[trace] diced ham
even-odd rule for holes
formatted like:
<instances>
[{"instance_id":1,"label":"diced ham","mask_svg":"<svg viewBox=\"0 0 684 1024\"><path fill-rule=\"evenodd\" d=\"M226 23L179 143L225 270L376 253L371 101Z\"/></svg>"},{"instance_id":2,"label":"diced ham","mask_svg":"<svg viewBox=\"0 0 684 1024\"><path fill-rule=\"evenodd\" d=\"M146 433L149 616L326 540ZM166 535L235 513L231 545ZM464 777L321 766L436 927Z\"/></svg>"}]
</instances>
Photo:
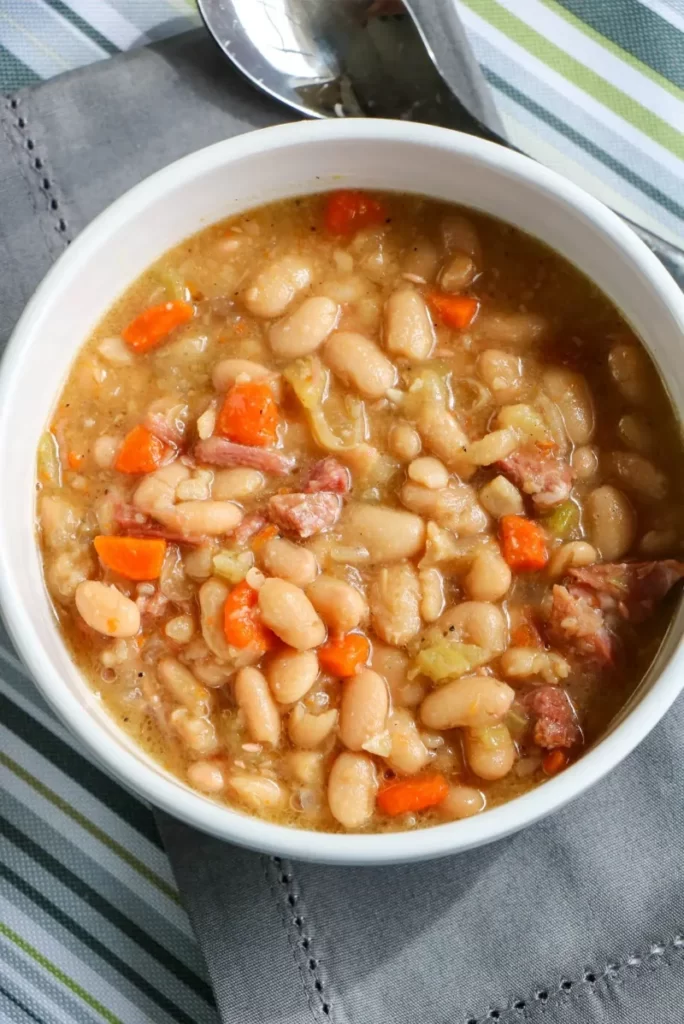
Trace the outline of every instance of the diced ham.
<instances>
[{"instance_id":1,"label":"diced ham","mask_svg":"<svg viewBox=\"0 0 684 1024\"><path fill-rule=\"evenodd\" d=\"M146 428L164 443L177 447L181 445L184 439L187 423L188 405L175 398L166 397L153 402L146 414L143 424Z\"/></svg>"},{"instance_id":2,"label":"diced ham","mask_svg":"<svg viewBox=\"0 0 684 1024\"><path fill-rule=\"evenodd\" d=\"M661 561L641 562L609 563L569 570L569 575L573 583L596 593L603 609L607 611L615 609L625 618L633 622L642 622L652 614L657 604L684 575L684 563L670 558Z\"/></svg>"},{"instance_id":3,"label":"diced ham","mask_svg":"<svg viewBox=\"0 0 684 1024\"><path fill-rule=\"evenodd\" d=\"M563 747L570 748L582 740L582 734L574 708L566 692L558 687L549 685L536 688L523 698L523 703L534 720L533 731L534 742L539 746L548 749Z\"/></svg>"},{"instance_id":4,"label":"diced ham","mask_svg":"<svg viewBox=\"0 0 684 1024\"><path fill-rule=\"evenodd\" d=\"M350 488L350 475L348 469L341 463L333 457L328 457L314 463L306 475L302 484L302 491L309 493L325 491L343 494L348 492Z\"/></svg>"},{"instance_id":5,"label":"diced ham","mask_svg":"<svg viewBox=\"0 0 684 1024\"><path fill-rule=\"evenodd\" d=\"M551 451L544 451L538 445L518 449L496 464L497 468L527 495L531 496L534 504L540 509L548 509L566 501L570 493L572 484L572 470L566 462Z\"/></svg>"},{"instance_id":6,"label":"diced ham","mask_svg":"<svg viewBox=\"0 0 684 1024\"><path fill-rule=\"evenodd\" d=\"M225 467L240 466L252 468L276 475L285 476L289 474L296 464L294 456L281 454L271 450L234 443L223 437L213 436L198 443L194 450L197 462Z\"/></svg>"},{"instance_id":7,"label":"diced ham","mask_svg":"<svg viewBox=\"0 0 684 1024\"><path fill-rule=\"evenodd\" d=\"M268 524L268 520L266 516L259 512L254 512L245 516L241 523L234 532L233 538L236 545L241 546L245 545Z\"/></svg>"},{"instance_id":8,"label":"diced ham","mask_svg":"<svg viewBox=\"0 0 684 1024\"><path fill-rule=\"evenodd\" d=\"M316 493L292 493L272 496L269 501L269 516L276 525L298 534L300 538L305 539L333 526L338 520L342 505L340 497L328 490Z\"/></svg>"},{"instance_id":9,"label":"diced ham","mask_svg":"<svg viewBox=\"0 0 684 1024\"><path fill-rule=\"evenodd\" d=\"M606 627L602 611L592 603L590 593L579 588L571 592L563 585L554 585L552 592L552 601L547 620L547 637L552 644L569 655L600 664L611 663L613 655L613 641Z\"/></svg>"}]
</instances>

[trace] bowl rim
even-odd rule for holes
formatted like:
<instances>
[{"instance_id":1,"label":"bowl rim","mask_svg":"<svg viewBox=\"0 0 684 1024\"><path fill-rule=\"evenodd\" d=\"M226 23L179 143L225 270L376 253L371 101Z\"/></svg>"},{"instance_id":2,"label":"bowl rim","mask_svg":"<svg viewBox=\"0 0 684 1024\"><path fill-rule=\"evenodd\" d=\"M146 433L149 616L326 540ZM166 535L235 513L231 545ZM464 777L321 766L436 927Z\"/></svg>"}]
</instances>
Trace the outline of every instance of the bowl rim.
<instances>
[{"instance_id":1,"label":"bowl rim","mask_svg":"<svg viewBox=\"0 0 684 1024\"><path fill-rule=\"evenodd\" d=\"M684 671L676 671L684 652L680 643L648 692L614 729L565 772L527 793L474 818L415 831L378 834L325 833L275 824L220 805L147 767L136 755L107 734L64 683L43 649L28 608L14 601L11 570L1 549L10 540L0 535L0 608L10 635L32 677L53 710L87 748L92 757L131 792L190 825L219 838L264 853L333 864L378 865L424 860L464 851L508 835L545 817L596 783L633 750L665 714L684 686ZM684 325L684 296L671 277L631 229L599 201L556 172L520 154L486 141L445 128L395 121L354 119L335 121L300 121L252 131L198 150L158 170L111 203L80 234L49 271L29 301L10 338L0 366L0 436L5 431L1 412L15 384L23 351L29 346L40 308L60 288L60 284L83 259L97 257L107 233L121 219L128 219L170 188L191 184L197 175L242 158L321 141L391 142L431 147L468 156L550 192L588 218L636 264L663 306L670 308Z\"/></svg>"}]
</instances>

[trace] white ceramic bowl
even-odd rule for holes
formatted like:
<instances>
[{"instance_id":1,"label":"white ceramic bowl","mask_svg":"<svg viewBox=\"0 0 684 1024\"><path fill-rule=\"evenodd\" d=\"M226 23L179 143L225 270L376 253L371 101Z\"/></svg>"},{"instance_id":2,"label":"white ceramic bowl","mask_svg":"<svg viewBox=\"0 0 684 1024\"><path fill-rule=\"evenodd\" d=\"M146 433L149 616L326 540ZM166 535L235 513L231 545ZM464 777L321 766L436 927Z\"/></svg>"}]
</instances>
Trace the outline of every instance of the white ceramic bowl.
<instances>
[{"instance_id":1,"label":"white ceramic bowl","mask_svg":"<svg viewBox=\"0 0 684 1024\"><path fill-rule=\"evenodd\" d=\"M477 818L415 832L383 835L330 835L286 828L252 818L213 803L160 769L111 721L74 666L62 642L44 585L34 533L35 451L72 360L96 323L127 286L166 250L210 223L271 200L346 186L407 191L464 204L504 219L542 240L581 269L614 301L650 348L680 414L684 409L684 364L680 347L684 324L684 297L659 263L632 232L608 209L555 173L515 153L462 134L417 124L360 120L294 123L244 135L192 154L147 179L108 208L72 244L45 279L26 308L9 345L0 371L0 451L2 455L2 500L0 504L0 599L9 630L23 659L49 703L98 760L129 789L193 826L247 847L301 859L344 864L378 864L424 859L465 850L514 832L565 804L612 769L643 739L670 706L684 684L681 607L652 670L608 735L576 764L536 790Z\"/></svg>"}]
</instances>

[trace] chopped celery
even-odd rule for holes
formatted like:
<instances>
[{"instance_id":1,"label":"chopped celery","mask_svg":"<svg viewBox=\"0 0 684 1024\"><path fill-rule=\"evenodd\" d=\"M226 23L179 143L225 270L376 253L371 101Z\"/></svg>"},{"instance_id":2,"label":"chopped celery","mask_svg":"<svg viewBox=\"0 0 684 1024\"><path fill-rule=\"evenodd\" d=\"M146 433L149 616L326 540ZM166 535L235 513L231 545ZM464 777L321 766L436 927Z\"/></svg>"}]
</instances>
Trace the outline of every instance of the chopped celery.
<instances>
[{"instance_id":1,"label":"chopped celery","mask_svg":"<svg viewBox=\"0 0 684 1024\"><path fill-rule=\"evenodd\" d=\"M550 441L549 432L540 413L530 405L522 403L503 407L498 414L497 425L502 428L512 427L525 437L534 442L542 443Z\"/></svg>"},{"instance_id":2,"label":"chopped celery","mask_svg":"<svg viewBox=\"0 0 684 1024\"><path fill-rule=\"evenodd\" d=\"M560 505L550 514L544 518L544 526L552 533L556 536L565 540L570 539L574 536L580 525L580 516L578 506L572 501L568 500Z\"/></svg>"},{"instance_id":3,"label":"chopped celery","mask_svg":"<svg viewBox=\"0 0 684 1024\"><path fill-rule=\"evenodd\" d=\"M215 574L235 584L244 579L248 571L254 563L254 557L251 551L234 552L226 550L220 550L213 558L213 569Z\"/></svg>"},{"instance_id":4,"label":"chopped celery","mask_svg":"<svg viewBox=\"0 0 684 1024\"><path fill-rule=\"evenodd\" d=\"M436 683L449 679L458 677L476 668L491 659L491 653L478 646L451 640L448 636L439 635L439 639L431 642L418 652L414 660L414 673L426 675Z\"/></svg>"},{"instance_id":5,"label":"chopped celery","mask_svg":"<svg viewBox=\"0 0 684 1024\"><path fill-rule=\"evenodd\" d=\"M157 271L156 275L158 279L163 286L170 300L175 301L190 301L190 291L181 276L178 270L173 268L165 268Z\"/></svg>"},{"instance_id":6,"label":"chopped celery","mask_svg":"<svg viewBox=\"0 0 684 1024\"><path fill-rule=\"evenodd\" d=\"M38 479L41 484L57 487L60 483L60 463L56 440L52 433L47 431L40 438L37 454L37 465Z\"/></svg>"},{"instance_id":7,"label":"chopped celery","mask_svg":"<svg viewBox=\"0 0 684 1024\"><path fill-rule=\"evenodd\" d=\"M410 371L407 375L407 388L401 406L403 414L410 419L416 419L422 407L427 403L440 405L445 408L449 408L449 390L444 377L434 370L422 368L418 371Z\"/></svg>"},{"instance_id":8,"label":"chopped celery","mask_svg":"<svg viewBox=\"0 0 684 1024\"><path fill-rule=\"evenodd\" d=\"M329 451L338 452L357 447L364 440L364 406L362 401L352 396L346 396L345 404L349 417L349 424L344 436L338 436L332 429L326 418L323 406L328 390L330 374L316 357L307 357L295 361L284 370L283 375L290 385L305 411L313 434L320 446Z\"/></svg>"}]
</instances>

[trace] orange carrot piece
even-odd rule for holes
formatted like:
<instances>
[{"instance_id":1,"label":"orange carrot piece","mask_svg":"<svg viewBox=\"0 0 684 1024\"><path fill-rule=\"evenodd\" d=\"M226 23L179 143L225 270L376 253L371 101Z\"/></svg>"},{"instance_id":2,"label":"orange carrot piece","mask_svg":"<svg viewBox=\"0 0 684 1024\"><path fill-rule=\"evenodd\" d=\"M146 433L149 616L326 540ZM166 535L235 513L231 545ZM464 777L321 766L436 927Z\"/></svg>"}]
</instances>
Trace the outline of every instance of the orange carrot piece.
<instances>
[{"instance_id":1,"label":"orange carrot piece","mask_svg":"<svg viewBox=\"0 0 684 1024\"><path fill-rule=\"evenodd\" d=\"M511 646L517 647L540 648L544 647L542 639L538 631L532 622L526 621L517 625L511 632Z\"/></svg>"},{"instance_id":2,"label":"orange carrot piece","mask_svg":"<svg viewBox=\"0 0 684 1024\"><path fill-rule=\"evenodd\" d=\"M319 664L322 670L340 678L352 677L359 667L367 662L370 652L370 645L366 636L358 633L351 633L329 639L327 643L318 649Z\"/></svg>"},{"instance_id":3,"label":"orange carrot piece","mask_svg":"<svg viewBox=\"0 0 684 1024\"><path fill-rule=\"evenodd\" d=\"M479 309L479 301L473 297L462 295L449 295L431 290L426 297L433 311L445 325L453 329L462 329L470 325L475 318Z\"/></svg>"},{"instance_id":4,"label":"orange carrot piece","mask_svg":"<svg viewBox=\"0 0 684 1024\"><path fill-rule=\"evenodd\" d=\"M130 474L149 473L160 467L173 449L163 442L142 425L138 425L129 432L124 439L117 455L114 466L117 471Z\"/></svg>"},{"instance_id":5,"label":"orange carrot piece","mask_svg":"<svg viewBox=\"0 0 684 1024\"><path fill-rule=\"evenodd\" d=\"M191 304L183 301L177 300L153 306L146 309L130 322L122 332L122 337L135 352L144 353L157 346L176 328L189 321L193 317L194 309Z\"/></svg>"},{"instance_id":6,"label":"orange carrot piece","mask_svg":"<svg viewBox=\"0 0 684 1024\"><path fill-rule=\"evenodd\" d=\"M84 456L74 451L69 451L67 458L68 465L71 470L78 470L83 462Z\"/></svg>"},{"instance_id":7,"label":"orange carrot piece","mask_svg":"<svg viewBox=\"0 0 684 1024\"><path fill-rule=\"evenodd\" d=\"M251 647L264 652L275 645L275 635L265 627L258 617L256 607L259 593L243 580L233 588L224 603L224 634L228 643L237 648Z\"/></svg>"},{"instance_id":8,"label":"orange carrot piece","mask_svg":"<svg viewBox=\"0 0 684 1024\"><path fill-rule=\"evenodd\" d=\"M99 535L94 538L94 546L102 564L109 569L130 580L141 581L156 579L160 575L166 551L166 541L162 539Z\"/></svg>"},{"instance_id":9,"label":"orange carrot piece","mask_svg":"<svg viewBox=\"0 0 684 1024\"><path fill-rule=\"evenodd\" d=\"M524 517L515 515L506 515L501 518L500 527L503 557L513 571L524 572L533 572L543 569L549 559L544 531L540 525L533 521Z\"/></svg>"},{"instance_id":10,"label":"orange carrot piece","mask_svg":"<svg viewBox=\"0 0 684 1024\"><path fill-rule=\"evenodd\" d=\"M567 767L569 763L569 756L566 751L557 748L548 752L544 757L542 761L542 768L545 774L549 776L557 775Z\"/></svg>"},{"instance_id":11,"label":"orange carrot piece","mask_svg":"<svg viewBox=\"0 0 684 1024\"><path fill-rule=\"evenodd\" d=\"M267 383L252 381L234 385L227 394L217 420L217 433L237 443L252 446L264 447L274 443L277 439L277 429L279 421L278 409L271 389Z\"/></svg>"},{"instance_id":12,"label":"orange carrot piece","mask_svg":"<svg viewBox=\"0 0 684 1024\"><path fill-rule=\"evenodd\" d=\"M269 540L277 536L279 532L278 528L273 524L269 524L261 529L254 537L251 542L251 550L256 553L260 551Z\"/></svg>"},{"instance_id":13,"label":"orange carrot piece","mask_svg":"<svg viewBox=\"0 0 684 1024\"><path fill-rule=\"evenodd\" d=\"M360 229L366 227L383 222L386 217L386 211L383 205L372 196L364 192L355 190L341 190L331 194L328 198L324 213L324 221L326 230L333 235L349 236Z\"/></svg>"},{"instance_id":14,"label":"orange carrot piece","mask_svg":"<svg viewBox=\"0 0 684 1024\"><path fill-rule=\"evenodd\" d=\"M382 813L393 816L413 812L421 811L437 805L443 801L448 793L448 785L444 776L438 772L407 779L403 779L390 782L380 789L377 796L377 807Z\"/></svg>"}]
</instances>

